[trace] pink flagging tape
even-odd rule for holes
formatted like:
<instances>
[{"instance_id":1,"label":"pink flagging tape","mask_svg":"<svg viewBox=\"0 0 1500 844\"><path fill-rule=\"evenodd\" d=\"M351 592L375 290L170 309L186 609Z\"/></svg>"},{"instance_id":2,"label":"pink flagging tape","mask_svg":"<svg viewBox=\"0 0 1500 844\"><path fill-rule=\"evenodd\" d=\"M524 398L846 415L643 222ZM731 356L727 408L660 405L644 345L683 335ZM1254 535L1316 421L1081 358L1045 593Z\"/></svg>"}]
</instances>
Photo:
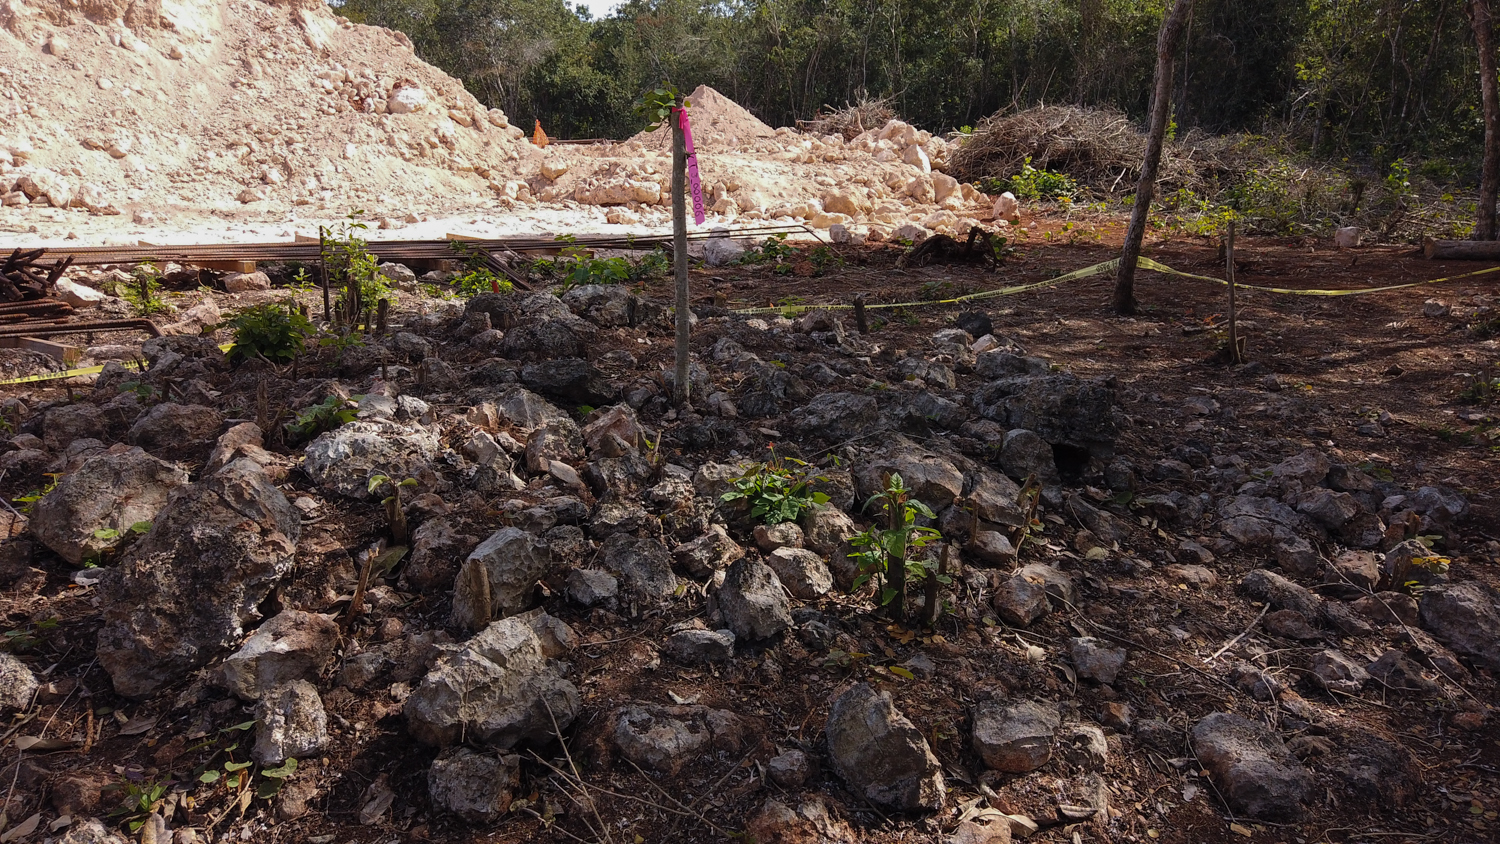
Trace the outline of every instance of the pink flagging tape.
<instances>
[{"instance_id":1,"label":"pink flagging tape","mask_svg":"<svg viewBox=\"0 0 1500 844\"><path fill-rule=\"evenodd\" d=\"M695 223L701 226L705 221L706 215L699 169L687 111L684 107L678 110L680 124L683 132L690 191L692 200Z\"/></svg>"}]
</instances>

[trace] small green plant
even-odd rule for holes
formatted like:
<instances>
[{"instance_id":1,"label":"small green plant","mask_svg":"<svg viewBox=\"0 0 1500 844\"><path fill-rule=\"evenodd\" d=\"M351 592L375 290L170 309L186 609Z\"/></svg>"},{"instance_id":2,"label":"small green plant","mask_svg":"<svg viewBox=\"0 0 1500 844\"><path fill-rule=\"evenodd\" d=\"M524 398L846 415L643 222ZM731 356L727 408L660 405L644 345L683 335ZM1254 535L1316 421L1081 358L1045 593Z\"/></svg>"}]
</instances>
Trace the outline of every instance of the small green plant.
<instances>
[{"instance_id":1,"label":"small green plant","mask_svg":"<svg viewBox=\"0 0 1500 844\"><path fill-rule=\"evenodd\" d=\"M110 813L110 817L121 817L132 834L139 832L146 822L149 816L159 808L175 783L170 780L134 780L127 778L112 788L123 793L124 801L120 806Z\"/></svg>"},{"instance_id":2,"label":"small green plant","mask_svg":"<svg viewBox=\"0 0 1500 844\"><path fill-rule=\"evenodd\" d=\"M409 537L408 529L401 499L401 490L405 487L417 487L418 481L412 477L398 482L386 475L378 474L370 478L368 484L368 492L372 494L385 485L391 489L390 495L383 499L382 503L385 508L391 531L392 540L399 545L405 545Z\"/></svg>"},{"instance_id":3,"label":"small green plant","mask_svg":"<svg viewBox=\"0 0 1500 844\"><path fill-rule=\"evenodd\" d=\"M154 314L169 313L172 309L161 294L160 274L155 264L149 261L136 266L132 272L133 279L119 288L120 297L126 301L138 317L148 317Z\"/></svg>"},{"instance_id":4,"label":"small green plant","mask_svg":"<svg viewBox=\"0 0 1500 844\"><path fill-rule=\"evenodd\" d=\"M48 473L44 476L49 479L42 489L33 490L12 500L14 504L21 505L20 509L22 513L30 513L36 502L40 500L55 489L62 474L58 473Z\"/></svg>"},{"instance_id":5,"label":"small green plant","mask_svg":"<svg viewBox=\"0 0 1500 844\"><path fill-rule=\"evenodd\" d=\"M357 418L357 397L353 399L343 399L337 396L328 396L322 403L306 408L300 412L295 419L285 425L286 432L295 443L311 439L327 431L332 430Z\"/></svg>"},{"instance_id":6,"label":"small green plant","mask_svg":"<svg viewBox=\"0 0 1500 844\"><path fill-rule=\"evenodd\" d=\"M329 348L334 350L336 358L341 360L348 350L365 346L365 340L362 335L352 330L344 330L324 334L319 337L318 344L320 348Z\"/></svg>"},{"instance_id":7,"label":"small green plant","mask_svg":"<svg viewBox=\"0 0 1500 844\"><path fill-rule=\"evenodd\" d=\"M746 500L751 506L750 515L768 525L773 525L796 521L805 509L826 504L829 499L827 494L810 489L813 484L826 479L812 474L810 465L799 459L779 456L775 451L775 443L767 445L770 456L766 462L753 464L746 473L731 482L734 488L720 497L724 501Z\"/></svg>"},{"instance_id":8,"label":"small green plant","mask_svg":"<svg viewBox=\"0 0 1500 844\"><path fill-rule=\"evenodd\" d=\"M276 363L286 363L295 359L303 350L306 341L316 333L312 322L296 308L295 302L281 304L267 303L244 309L229 320L227 325L232 328L234 341L227 354L231 361L240 362L253 358L259 358Z\"/></svg>"},{"instance_id":9,"label":"small green plant","mask_svg":"<svg viewBox=\"0 0 1500 844\"><path fill-rule=\"evenodd\" d=\"M327 269L329 285L340 289L338 308L345 321L352 324L364 310L374 308L377 301L383 298L394 299L395 295L385 276L378 271L378 259L369 250L362 233L369 227L359 219L364 212L354 209L345 221L333 227L320 227L321 255Z\"/></svg>"},{"instance_id":10,"label":"small green plant","mask_svg":"<svg viewBox=\"0 0 1500 844\"><path fill-rule=\"evenodd\" d=\"M150 404L162 398L160 391L152 385L136 381L121 382L120 388L122 393L134 393L143 404Z\"/></svg>"},{"instance_id":11,"label":"small green plant","mask_svg":"<svg viewBox=\"0 0 1500 844\"><path fill-rule=\"evenodd\" d=\"M288 264L288 268L292 270L290 288L300 292L310 292L316 290L317 286L307 268L299 263Z\"/></svg>"},{"instance_id":12,"label":"small green plant","mask_svg":"<svg viewBox=\"0 0 1500 844\"><path fill-rule=\"evenodd\" d=\"M822 277L828 270L842 268L846 262L841 256L826 245L820 245L812 250L809 256L813 269L813 276Z\"/></svg>"},{"instance_id":13,"label":"small green plant","mask_svg":"<svg viewBox=\"0 0 1500 844\"><path fill-rule=\"evenodd\" d=\"M31 650L39 646L42 641L39 635L58 628L59 619L54 616L37 622L28 624L24 627L6 631L0 635L0 647L15 653Z\"/></svg>"},{"instance_id":14,"label":"small green plant","mask_svg":"<svg viewBox=\"0 0 1500 844\"><path fill-rule=\"evenodd\" d=\"M1486 405L1500 398L1500 374L1486 373L1480 373L1470 377L1468 383L1459 396L1460 400L1474 405Z\"/></svg>"},{"instance_id":15,"label":"small green plant","mask_svg":"<svg viewBox=\"0 0 1500 844\"><path fill-rule=\"evenodd\" d=\"M633 106L634 114L648 121L650 130L654 130L668 120L674 107L691 108L685 96L674 86L664 80L659 87L643 93Z\"/></svg>"},{"instance_id":16,"label":"small green plant","mask_svg":"<svg viewBox=\"0 0 1500 844\"><path fill-rule=\"evenodd\" d=\"M911 553L942 537L940 532L933 528L915 525L916 516L934 518L933 511L913 496L898 473L892 473L886 479L885 488L867 501L866 510L876 505L883 511L876 516L885 519L885 527L873 526L851 540L851 544L860 550L849 556L856 559L859 573L854 582L855 591L874 579L878 603L889 608L893 620L904 621L906 617L905 599L908 576L926 578L930 569L936 571L935 564L925 559L911 559Z\"/></svg>"},{"instance_id":17,"label":"small green plant","mask_svg":"<svg viewBox=\"0 0 1500 844\"><path fill-rule=\"evenodd\" d=\"M574 245L575 238L571 235L557 238L566 244L555 258L541 259L531 263L529 273L544 281L556 283L566 290L576 286L620 284L639 282L664 276L669 266L666 254L660 250L655 250L637 262L633 262L623 257L596 258L585 248Z\"/></svg>"},{"instance_id":18,"label":"small green plant","mask_svg":"<svg viewBox=\"0 0 1500 844\"><path fill-rule=\"evenodd\" d=\"M1034 168L1029 155L1024 159L1020 173L1008 179L983 179L977 184L981 191L993 195L1009 191L1020 200L1051 200L1066 199L1071 201L1081 193L1078 183L1068 175Z\"/></svg>"},{"instance_id":19,"label":"small green plant","mask_svg":"<svg viewBox=\"0 0 1500 844\"><path fill-rule=\"evenodd\" d=\"M451 282L455 292L459 297L467 299L483 293L499 292L504 293L512 292L513 286L509 280L501 277L487 268L480 267L467 270L454 278Z\"/></svg>"},{"instance_id":20,"label":"small green plant","mask_svg":"<svg viewBox=\"0 0 1500 844\"><path fill-rule=\"evenodd\" d=\"M798 254L796 248L785 244L787 234L770 235L760 246L748 248L735 262L742 265L770 265L775 273L784 274L791 272L791 262Z\"/></svg>"}]
</instances>

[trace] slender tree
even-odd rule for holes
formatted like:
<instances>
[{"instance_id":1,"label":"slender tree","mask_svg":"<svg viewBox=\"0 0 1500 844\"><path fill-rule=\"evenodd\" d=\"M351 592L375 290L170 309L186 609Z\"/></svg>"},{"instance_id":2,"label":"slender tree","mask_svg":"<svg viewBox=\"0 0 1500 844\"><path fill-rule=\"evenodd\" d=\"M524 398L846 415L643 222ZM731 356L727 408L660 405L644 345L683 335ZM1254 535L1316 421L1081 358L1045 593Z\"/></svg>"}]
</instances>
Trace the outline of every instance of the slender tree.
<instances>
[{"instance_id":1,"label":"slender tree","mask_svg":"<svg viewBox=\"0 0 1500 844\"><path fill-rule=\"evenodd\" d=\"M1137 308L1134 292L1135 272L1143 241L1147 219L1154 193L1167 126L1170 118L1174 60L1181 46L1185 29L1191 13L1193 0L1175 0L1175 4L1162 24L1157 45L1157 64L1147 146L1131 219L1125 239L1116 279L1113 304L1117 314L1134 314Z\"/></svg>"},{"instance_id":2,"label":"slender tree","mask_svg":"<svg viewBox=\"0 0 1500 844\"><path fill-rule=\"evenodd\" d=\"M1495 240L1497 236L1497 201L1500 197L1500 92L1497 88L1497 71L1494 38L1494 23L1489 0L1468 0L1467 9L1478 51L1484 126L1484 151L1475 228L1473 238L1477 240Z\"/></svg>"}]
</instances>

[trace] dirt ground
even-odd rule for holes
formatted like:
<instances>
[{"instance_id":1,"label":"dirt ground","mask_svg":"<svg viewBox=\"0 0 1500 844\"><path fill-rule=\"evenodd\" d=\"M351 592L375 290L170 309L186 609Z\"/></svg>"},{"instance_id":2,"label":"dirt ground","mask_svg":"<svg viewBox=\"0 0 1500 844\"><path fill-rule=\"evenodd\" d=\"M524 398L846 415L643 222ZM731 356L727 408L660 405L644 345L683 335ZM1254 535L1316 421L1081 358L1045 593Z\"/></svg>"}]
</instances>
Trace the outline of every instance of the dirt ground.
<instances>
[{"instance_id":1,"label":"dirt ground","mask_svg":"<svg viewBox=\"0 0 1500 844\"><path fill-rule=\"evenodd\" d=\"M705 614L701 594L639 618L572 606L555 589L543 606L576 629L582 645L568 658L585 706L566 743L615 842L709 842L740 831L766 798L793 799L765 777L764 764L781 749L800 748L820 757L829 704L837 691L859 680L887 691L922 731L948 774L949 808L929 817L890 816L864 802L826 769L808 782L866 842L946 841L961 807L981 795L1005 811L1048 821L1030 840L1049 842L1490 842L1500 835L1500 735L1495 678L1483 670L1431 697L1367 691L1331 697L1304 675L1306 655L1331 645L1374 660L1400 630L1306 642L1279 639L1255 625L1262 608L1238 596L1232 584L1268 560L1246 551L1217 556L1218 586L1199 590L1168 582L1160 571L1179 542L1198 531L1173 532L1126 506L1132 537L1117 559L1095 561L1073 550L1074 527L1051 513L1043 534L1021 547L1021 563L1044 561L1074 572L1086 602L1018 631L996 623L985 606L960 606L930 631L897 627L872 613L868 598L835 593L813 604L840 624L863 657L836 660L792 638L741 652L722 668L685 667L659 657L655 647L670 626ZM1349 298L1241 292L1238 311L1248 364L1224 364L1226 292L1222 286L1143 271L1136 285L1141 314L1123 319L1108 309L1113 279L1102 276L970 305L871 310L871 340L887 349L920 349L961 311L983 309L1000 336L1081 376L1114 376L1130 425L1116 449L1143 469L1194 439L1242 456L1252 471L1312 447L1410 488L1439 483L1463 492L1473 510L1446 552L1455 576L1500 586L1500 399L1475 400L1475 376L1500 377L1499 333L1475 328L1500 316L1500 274ZM1110 731L1109 821L1055 822L1057 804L1077 802L1047 770L1019 777L987 773L967 738L973 702L1018 691L1055 698L1086 722L1115 702L1185 730L1210 712L1230 711L1285 728L1318 771L1320 738L1353 736L1406 748L1417 764L1408 789L1373 795L1334 781L1300 824L1279 825L1233 817L1192 758ZM100 784L172 779L193 766L197 738L254 716L218 691L177 703L178 687L141 704L117 697L91 654L100 620L88 588L72 585L73 568L42 550L32 563L47 572L39 590L0 595L9 646L56 688L23 722L3 726L5 737L40 734L78 740L47 753L0 750L12 819L42 810L46 826L66 803L102 816L121 799ZM330 844L407 841L468 842L593 841L576 791L551 770L572 764L557 745L524 758L520 806L494 828L471 827L430 810L424 776L434 752L409 738L398 701L384 693L324 692L334 738L320 760L306 760L297 777L317 785L304 814L288 820L258 799L241 815L222 786L184 787L197 802L178 811L178 823L254 841ZM944 265L899 268L896 246L838 247L847 263L815 278L805 255L785 277L755 266L693 270L694 299L726 307L924 300L1043 280L1117 256L1121 219L1071 221L1052 213L1011 241L1017 250L1000 268ZM703 756L672 779L645 775L605 749L603 715L629 700L694 702L735 712L759 726L741 754ZM1409 246L1341 250L1312 239L1242 238L1236 252L1239 283L1296 288L1349 289L1425 280L1484 268L1471 262L1428 262ZM350 549L368 546L381 531L376 504L343 505L305 532L291 595L311 602L347 588ZM1126 676L1111 687L1071 680L1059 664L1068 636L1108 638L1130 650ZM352 639L377 642L385 618L399 618L408 630L442 628L447 600L399 594L351 630ZM1226 664L1252 646L1294 692L1279 704L1255 701L1226 681ZM1161 232L1145 254L1184 272L1223 276L1218 243ZM461 517L476 536L502 523L496 500ZM2 390L31 404L64 397L65 386L53 383ZM396 794L391 812L363 825L360 811L382 787ZM1202 480L1147 481L1135 493L1205 490ZM670 360L669 339L637 353L647 372ZM28 492L39 479L5 477L0 488L8 500ZM802 447L777 429L745 423L781 449ZM646 284L647 296L670 299L670 279ZM1210 398L1220 410L1200 415L1187 402ZM695 335L695 351L707 355L713 330ZM694 453L694 460L728 457L728 447ZM294 473L289 487L312 493L312 483ZM914 680L889 668L920 664ZM1090 494L1089 472L1072 486Z\"/></svg>"}]
</instances>

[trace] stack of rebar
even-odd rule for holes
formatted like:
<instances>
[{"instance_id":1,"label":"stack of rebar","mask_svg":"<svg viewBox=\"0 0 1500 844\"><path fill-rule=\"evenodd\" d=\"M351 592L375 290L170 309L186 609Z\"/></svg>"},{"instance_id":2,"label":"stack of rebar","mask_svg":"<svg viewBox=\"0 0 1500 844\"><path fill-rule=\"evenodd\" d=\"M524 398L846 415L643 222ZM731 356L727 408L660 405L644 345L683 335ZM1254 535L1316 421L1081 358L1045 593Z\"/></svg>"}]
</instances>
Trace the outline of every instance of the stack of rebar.
<instances>
[{"instance_id":1,"label":"stack of rebar","mask_svg":"<svg viewBox=\"0 0 1500 844\"><path fill-rule=\"evenodd\" d=\"M23 251L17 247L0 267L0 297L9 302L15 302L44 299L55 295L57 282L74 259L69 256L48 266L39 260L47 250L39 249Z\"/></svg>"}]
</instances>

